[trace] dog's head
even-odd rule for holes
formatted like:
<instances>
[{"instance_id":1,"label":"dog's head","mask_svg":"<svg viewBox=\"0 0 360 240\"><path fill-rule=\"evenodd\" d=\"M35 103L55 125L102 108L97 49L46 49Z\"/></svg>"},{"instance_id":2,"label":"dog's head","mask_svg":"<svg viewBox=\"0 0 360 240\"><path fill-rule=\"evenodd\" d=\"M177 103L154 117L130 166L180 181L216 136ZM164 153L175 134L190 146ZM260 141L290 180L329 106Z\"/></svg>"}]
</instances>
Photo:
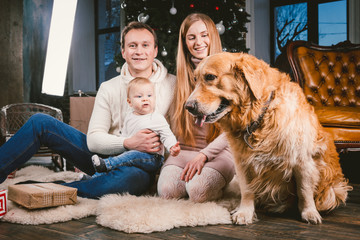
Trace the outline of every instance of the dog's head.
<instances>
[{"instance_id":1,"label":"dog's head","mask_svg":"<svg viewBox=\"0 0 360 240\"><path fill-rule=\"evenodd\" d=\"M264 93L264 87L266 83L263 77L263 70L266 65L263 61L257 59L250 55L242 53L230 53L224 52L207 57L201 62L195 71L195 76L197 84L194 90L186 102L185 107L190 113L196 117L196 122L200 127L205 122L213 122L217 121L236 109L237 114L243 114L251 104L261 99Z\"/></svg>"}]
</instances>

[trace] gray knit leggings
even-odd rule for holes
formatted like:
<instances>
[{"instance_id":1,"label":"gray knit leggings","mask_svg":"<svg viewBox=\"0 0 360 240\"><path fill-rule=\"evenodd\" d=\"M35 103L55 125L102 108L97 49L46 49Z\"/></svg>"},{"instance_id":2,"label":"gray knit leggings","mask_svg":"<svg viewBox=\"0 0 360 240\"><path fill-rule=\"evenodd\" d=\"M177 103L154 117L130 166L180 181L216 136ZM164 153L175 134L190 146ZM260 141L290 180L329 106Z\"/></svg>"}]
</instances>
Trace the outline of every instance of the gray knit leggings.
<instances>
[{"instance_id":1,"label":"gray knit leggings","mask_svg":"<svg viewBox=\"0 0 360 240\"><path fill-rule=\"evenodd\" d=\"M226 182L223 176L216 170L212 168L206 167L203 168L200 175L196 174L194 176L189 182L182 181L180 177L182 173L183 169L175 165L166 165L161 171L158 181L157 188L159 196L168 199L173 198L177 199L186 197L188 196L191 201L196 202L201 202L210 201L218 199L222 196L223 192Z\"/></svg>"}]
</instances>

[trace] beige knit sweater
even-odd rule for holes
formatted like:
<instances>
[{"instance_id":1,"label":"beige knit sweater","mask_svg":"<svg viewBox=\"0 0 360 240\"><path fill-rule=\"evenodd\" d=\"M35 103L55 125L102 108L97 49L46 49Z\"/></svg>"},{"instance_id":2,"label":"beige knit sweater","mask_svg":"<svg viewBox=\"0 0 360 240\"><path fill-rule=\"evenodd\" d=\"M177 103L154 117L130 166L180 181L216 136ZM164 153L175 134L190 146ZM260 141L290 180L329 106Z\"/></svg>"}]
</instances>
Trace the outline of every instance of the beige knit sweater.
<instances>
[{"instance_id":1,"label":"beige knit sweater","mask_svg":"<svg viewBox=\"0 0 360 240\"><path fill-rule=\"evenodd\" d=\"M120 136L120 131L122 128L126 113L131 110L126 100L127 96L126 91L127 85L134 77L131 76L128 70L127 64L125 63L122 68L120 75L107 81L102 83L98 91L95 101L94 107L90 121L87 136L87 144L90 151L98 154L111 155L119 154L125 151L123 144L125 138ZM175 76L168 73L166 69L161 62L155 59L153 65L153 73L149 79L154 83L156 98L156 111L164 115L166 114L173 97L173 92L176 80Z\"/></svg>"}]
</instances>

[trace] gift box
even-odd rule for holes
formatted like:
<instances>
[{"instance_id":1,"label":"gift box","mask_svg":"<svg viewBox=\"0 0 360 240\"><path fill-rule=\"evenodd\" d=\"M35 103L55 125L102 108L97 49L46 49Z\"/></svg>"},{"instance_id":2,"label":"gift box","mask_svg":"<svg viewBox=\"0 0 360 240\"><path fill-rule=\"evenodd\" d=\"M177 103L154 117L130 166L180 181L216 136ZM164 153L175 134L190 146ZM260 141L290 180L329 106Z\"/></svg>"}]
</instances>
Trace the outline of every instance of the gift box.
<instances>
[{"instance_id":1,"label":"gift box","mask_svg":"<svg viewBox=\"0 0 360 240\"><path fill-rule=\"evenodd\" d=\"M50 207L64 205L75 204L77 201L77 190L78 189L57 184L51 183L40 183L36 184L25 184L13 185L8 187L8 199L16 203L29 209L34 209Z\"/></svg>"},{"instance_id":2,"label":"gift box","mask_svg":"<svg viewBox=\"0 0 360 240\"><path fill-rule=\"evenodd\" d=\"M15 178L16 172L18 170L16 170L14 171L7 176L7 179L11 179Z\"/></svg>"},{"instance_id":3,"label":"gift box","mask_svg":"<svg viewBox=\"0 0 360 240\"><path fill-rule=\"evenodd\" d=\"M6 214L7 212L7 190L0 190L0 218Z\"/></svg>"},{"instance_id":4,"label":"gift box","mask_svg":"<svg viewBox=\"0 0 360 240\"><path fill-rule=\"evenodd\" d=\"M93 110L95 99L95 97L70 97L70 120L69 124L84 133L87 134L88 127L91 116Z\"/></svg>"}]
</instances>

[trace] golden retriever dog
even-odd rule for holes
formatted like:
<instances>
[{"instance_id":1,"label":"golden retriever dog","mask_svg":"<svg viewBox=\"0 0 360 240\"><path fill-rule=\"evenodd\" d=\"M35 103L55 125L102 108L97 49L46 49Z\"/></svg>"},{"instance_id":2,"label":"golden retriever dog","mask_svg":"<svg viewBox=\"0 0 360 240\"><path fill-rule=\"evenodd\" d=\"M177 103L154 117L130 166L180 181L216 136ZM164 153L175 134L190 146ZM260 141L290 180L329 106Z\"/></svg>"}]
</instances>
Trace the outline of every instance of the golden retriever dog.
<instances>
[{"instance_id":1,"label":"golden retriever dog","mask_svg":"<svg viewBox=\"0 0 360 240\"><path fill-rule=\"evenodd\" d=\"M352 190L342 172L337 152L332 137L322 128L312 107L307 101L298 83L291 82L288 75L279 71L253 56L243 53L228 53L224 52L210 56L203 60L195 71L197 85L185 104L186 109L196 117L196 121L200 126L205 122L218 122L227 136L234 158L236 171L241 193L241 201L239 205L232 213L232 219L234 223L242 225L250 224L256 220L255 206L272 212L281 213L297 205L303 220L309 223L318 224L322 222L322 218L319 212L330 211L346 201L348 191Z\"/></svg>"}]
</instances>

